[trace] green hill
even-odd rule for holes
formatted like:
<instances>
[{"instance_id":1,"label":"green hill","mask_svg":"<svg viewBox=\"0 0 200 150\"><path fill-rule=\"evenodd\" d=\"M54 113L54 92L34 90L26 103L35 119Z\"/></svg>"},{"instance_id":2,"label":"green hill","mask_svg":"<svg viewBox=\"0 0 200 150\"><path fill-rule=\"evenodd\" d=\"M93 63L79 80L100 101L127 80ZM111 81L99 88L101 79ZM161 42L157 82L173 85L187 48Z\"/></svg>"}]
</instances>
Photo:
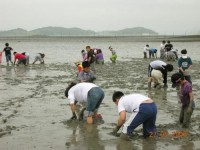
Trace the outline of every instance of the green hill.
<instances>
[{"instance_id":1,"label":"green hill","mask_svg":"<svg viewBox=\"0 0 200 150\"><path fill-rule=\"evenodd\" d=\"M92 35L99 36L103 36L101 35L108 36L124 36L141 35L158 35L158 33L152 30L145 28L141 27L131 28L127 28L122 30L114 31L107 31L97 32L90 30L85 30L78 28L73 28L55 27L43 27L45 28L40 28L33 30L29 31L19 28L11 30L5 31L0 31L0 35L1 37L6 36L94 36Z\"/></svg>"}]
</instances>

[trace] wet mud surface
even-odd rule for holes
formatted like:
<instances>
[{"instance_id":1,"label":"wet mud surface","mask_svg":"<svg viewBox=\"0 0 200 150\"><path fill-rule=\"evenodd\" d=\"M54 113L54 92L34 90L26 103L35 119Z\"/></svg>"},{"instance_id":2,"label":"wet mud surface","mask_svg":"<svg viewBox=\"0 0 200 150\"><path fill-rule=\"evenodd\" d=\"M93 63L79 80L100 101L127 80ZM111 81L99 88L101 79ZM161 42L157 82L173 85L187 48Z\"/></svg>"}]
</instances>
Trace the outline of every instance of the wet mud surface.
<instances>
[{"instance_id":1,"label":"wet mud surface","mask_svg":"<svg viewBox=\"0 0 200 150\"><path fill-rule=\"evenodd\" d=\"M67 100L64 95L64 90L69 82L76 80L76 69L74 64L65 63L38 65L31 65L27 67L0 66L0 130L0 150L6 150L37 149L41 150L52 149L93 150L103 150L146 149L152 150L159 149L200 149L200 107L199 103L200 97L200 78L199 61L194 61L192 72L193 90L196 107L192 116L191 127L188 129L183 129L178 121L180 106L177 98L176 89L171 88L170 75L176 71L177 66L177 62L171 62L174 66L175 70L168 75L168 89L148 89L147 84L147 69L150 59L130 59L126 61L119 61L115 64L107 63L103 65L96 65L96 84L103 88L105 94L105 98L98 112L103 116L103 122L97 123L93 125L87 125L83 122L74 121L70 122L67 120L72 116ZM120 90L127 94L132 93L141 93L149 96L156 102L158 109L157 120L156 124L159 132L158 136L153 136L147 139L143 139L142 134L142 128L138 126L131 141L125 141L111 135L110 133L115 126L117 119L117 107L112 101L112 93L117 90Z\"/></svg>"}]
</instances>

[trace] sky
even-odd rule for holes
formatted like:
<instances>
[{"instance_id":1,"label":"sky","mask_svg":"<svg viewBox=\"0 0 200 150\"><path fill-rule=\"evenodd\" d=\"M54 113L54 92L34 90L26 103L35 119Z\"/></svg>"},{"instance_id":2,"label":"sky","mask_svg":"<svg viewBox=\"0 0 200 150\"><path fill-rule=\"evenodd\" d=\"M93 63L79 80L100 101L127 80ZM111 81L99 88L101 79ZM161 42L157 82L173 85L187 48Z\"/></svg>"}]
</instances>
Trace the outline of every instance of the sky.
<instances>
[{"instance_id":1,"label":"sky","mask_svg":"<svg viewBox=\"0 0 200 150\"><path fill-rule=\"evenodd\" d=\"M70 28L75 27L81 28L87 30L101 31L114 30L120 30L125 28L142 27L154 30L160 34L195 34L200 33L200 20L199 16L200 12L200 0L0 0L0 31L8 30L18 28L22 28L29 31L35 29L43 27L54 26Z\"/></svg>"}]
</instances>

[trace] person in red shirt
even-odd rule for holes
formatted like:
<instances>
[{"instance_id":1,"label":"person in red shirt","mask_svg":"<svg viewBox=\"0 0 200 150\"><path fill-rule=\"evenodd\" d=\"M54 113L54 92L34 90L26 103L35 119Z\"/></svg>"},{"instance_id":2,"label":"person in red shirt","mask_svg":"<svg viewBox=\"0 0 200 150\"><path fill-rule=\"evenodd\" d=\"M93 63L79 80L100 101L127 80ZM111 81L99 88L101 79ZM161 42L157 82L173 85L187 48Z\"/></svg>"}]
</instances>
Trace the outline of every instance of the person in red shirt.
<instances>
[{"instance_id":1,"label":"person in red shirt","mask_svg":"<svg viewBox=\"0 0 200 150\"><path fill-rule=\"evenodd\" d=\"M20 65L18 64L22 64L26 65L26 58L23 54L15 52L13 53L14 55L14 66L16 62L16 60L18 60L17 64Z\"/></svg>"}]
</instances>

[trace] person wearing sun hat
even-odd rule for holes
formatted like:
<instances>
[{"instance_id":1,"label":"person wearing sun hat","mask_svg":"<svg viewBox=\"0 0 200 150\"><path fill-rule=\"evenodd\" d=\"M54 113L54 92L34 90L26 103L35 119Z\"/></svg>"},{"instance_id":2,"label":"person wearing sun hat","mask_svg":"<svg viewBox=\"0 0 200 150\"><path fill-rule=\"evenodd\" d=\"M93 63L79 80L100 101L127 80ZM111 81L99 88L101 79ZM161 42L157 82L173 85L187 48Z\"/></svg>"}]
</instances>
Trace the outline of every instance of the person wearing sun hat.
<instances>
[{"instance_id":1,"label":"person wearing sun hat","mask_svg":"<svg viewBox=\"0 0 200 150\"><path fill-rule=\"evenodd\" d=\"M183 128L188 128L190 123L191 116L193 112L195 105L193 98L192 86L185 78L183 74L179 72L180 73L174 73L171 77L172 86L173 88L178 87L180 87L180 92L178 92L178 95L180 99L180 103L182 104L181 110L179 118L179 122L181 123Z\"/></svg>"},{"instance_id":2,"label":"person wearing sun hat","mask_svg":"<svg viewBox=\"0 0 200 150\"><path fill-rule=\"evenodd\" d=\"M192 84L190 71L191 71L192 66L192 62L191 58L187 56L187 50L185 49L184 48L181 52L181 56L178 60L179 72L183 74L186 80Z\"/></svg>"}]
</instances>

